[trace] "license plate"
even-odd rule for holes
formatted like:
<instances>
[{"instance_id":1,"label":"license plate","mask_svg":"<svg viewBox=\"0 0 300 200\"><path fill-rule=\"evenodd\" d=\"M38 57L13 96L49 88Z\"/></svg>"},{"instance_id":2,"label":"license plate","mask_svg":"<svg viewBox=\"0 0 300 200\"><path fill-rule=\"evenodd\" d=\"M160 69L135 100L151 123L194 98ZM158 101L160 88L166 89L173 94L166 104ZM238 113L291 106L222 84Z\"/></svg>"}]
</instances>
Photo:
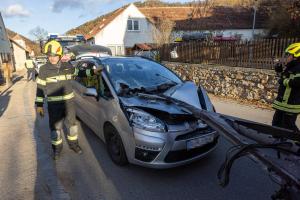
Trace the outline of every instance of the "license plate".
<instances>
[{"instance_id":1,"label":"license plate","mask_svg":"<svg viewBox=\"0 0 300 200\"><path fill-rule=\"evenodd\" d=\"M213 142L214 138L214 136L212 135L209 135L205 136L194 139L187 141L187 150L189 150L202 146L211 142Z\"/></svg>"}]
</instances>

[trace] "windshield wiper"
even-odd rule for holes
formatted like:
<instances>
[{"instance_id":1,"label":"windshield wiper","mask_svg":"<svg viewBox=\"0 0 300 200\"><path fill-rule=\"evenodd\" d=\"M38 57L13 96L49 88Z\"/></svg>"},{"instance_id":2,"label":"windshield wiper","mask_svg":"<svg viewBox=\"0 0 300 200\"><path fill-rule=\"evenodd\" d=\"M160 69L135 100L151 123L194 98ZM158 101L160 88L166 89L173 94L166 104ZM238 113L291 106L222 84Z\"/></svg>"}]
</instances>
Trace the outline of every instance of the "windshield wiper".
<instances>
[{"instance_id":1,"label":"windshield wiper","mask_svg":"<svg viewBox=\"0 0 300 200\"><path fill-rule=\"evenodd\" d=\"M129 85L128 85L124 83L120 83L120 90L118 94L121 96L131 95L141 93L146 93L147 91L147 89L143 87L140 87L130 88Z\"/></svg>"},{"instance_id":2,"label":"windshield wiper","mask_svg":"<svg viewBox=\"0 0 300 200\"><path fill-rule=\"evenodd\" d=\"M166 90L178 84L178 83L171 79L160 74L156 73L155 75L161 77L165 78L165 79L169 81L167 82L165 82L156 86L157 87L153 90L152 91L162 90Z\"/></svg>"}]
</instances>

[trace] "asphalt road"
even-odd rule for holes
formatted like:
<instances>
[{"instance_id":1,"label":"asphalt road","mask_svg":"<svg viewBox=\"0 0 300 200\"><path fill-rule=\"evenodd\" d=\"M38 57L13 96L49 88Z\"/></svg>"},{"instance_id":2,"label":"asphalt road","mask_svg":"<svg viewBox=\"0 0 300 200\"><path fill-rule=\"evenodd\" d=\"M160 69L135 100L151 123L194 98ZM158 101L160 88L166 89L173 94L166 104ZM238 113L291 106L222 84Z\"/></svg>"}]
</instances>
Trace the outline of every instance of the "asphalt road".
<instances>
[{"instance_id":1,"label":"asphalt road","mask_svg":"<svg viewBox=\"0 0 300 200\"><path fill-rule=\"evenodd\" d=\"M225 157L226 151L231 145L221 138L217 149L207 157L199 161L189 165L177 168L164 170L156 170L144 168L138 166L130 165L123 167L119 167L112 163L107 153L104 143L85 125L81 123L79 140L84 152L82 155L77 155L72 152L65 146L62 156L56 163L56 168L58 176L65 190L69 194L72 199L105 199L109 200L122 199L143 199L160 200L158 199L171 200L181 199L222 200L230 200L234 199L241 200L261 200L270 199L270 196L278 187L258 165L248 158L244 158L236 162L232 169L230 184L225 188L218 186L217 172ZM218 112L232 115L266 123L270 123L273 112L239 104L235 102L224 101L214 98L212 98Z\"/></svg>"}]
</instances>

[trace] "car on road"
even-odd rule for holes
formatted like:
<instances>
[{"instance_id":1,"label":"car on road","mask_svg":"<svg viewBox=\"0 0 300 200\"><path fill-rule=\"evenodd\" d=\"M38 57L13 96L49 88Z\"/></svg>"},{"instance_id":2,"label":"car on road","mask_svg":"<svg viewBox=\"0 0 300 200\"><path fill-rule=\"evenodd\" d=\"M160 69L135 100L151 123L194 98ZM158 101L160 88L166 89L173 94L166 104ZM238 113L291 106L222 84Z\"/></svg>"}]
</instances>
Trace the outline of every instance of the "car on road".
<instances>
[{"instance_id":1,"label":"car on road","mask_svg":"<svg viewBox=\"0 0 300 200\"><path fill-rule=\"evenodd\" d=\"M45 56L39 56L34 59L34 62L36 66L35 70L36 68L36 74L40 73L39 72L40 67L45 64L47 63L47 57Z\"/></svg>"},{"instance_id":2,"label":"car on road","mask_svg":"<svg viewBox=\"0 0 300 200\"><path fill-rule=\"evenodd\" d=\"M181 80L176 74L164 66L151 60L139 57L117 57L107 56L105 57L95 57L76 60L75 65L79 68L103 68L101 75L85 78L78 77L73 81L73 85L75 94L76 112L78 118L97 134L106 144L108 152L113 162L119 165L124 165L130 163L153 168L170 168L186 164L197 160L203 157L215 149L218 139L218 133L202 121L198 119L187 109L176 102L179 101L197 108L211 111L215 110L205 90L201 87L197 87L193 82Z\"/></svg>"}]
</instances>

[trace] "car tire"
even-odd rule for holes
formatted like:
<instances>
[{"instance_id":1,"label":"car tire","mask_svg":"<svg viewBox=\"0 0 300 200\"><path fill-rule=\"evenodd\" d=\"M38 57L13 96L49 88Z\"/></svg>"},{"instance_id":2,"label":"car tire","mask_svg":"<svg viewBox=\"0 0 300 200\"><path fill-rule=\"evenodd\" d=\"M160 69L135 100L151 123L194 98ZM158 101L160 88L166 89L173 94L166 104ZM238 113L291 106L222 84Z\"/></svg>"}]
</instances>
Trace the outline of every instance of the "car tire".
<instances>
[{"instance_id":1,"label":"car tire","mask_svg":"<svg viewBox=\"0 0 300 200\"><path fill-rule=\"evenodd\" d=\"M105 130L105 135L107 150L110 157L114 163L120 166L124 166L124 165L128 164L128 162L124 146L121 138L118 132L114 127L110 126L107 126Z\"/></svg>"}]
</instances>

